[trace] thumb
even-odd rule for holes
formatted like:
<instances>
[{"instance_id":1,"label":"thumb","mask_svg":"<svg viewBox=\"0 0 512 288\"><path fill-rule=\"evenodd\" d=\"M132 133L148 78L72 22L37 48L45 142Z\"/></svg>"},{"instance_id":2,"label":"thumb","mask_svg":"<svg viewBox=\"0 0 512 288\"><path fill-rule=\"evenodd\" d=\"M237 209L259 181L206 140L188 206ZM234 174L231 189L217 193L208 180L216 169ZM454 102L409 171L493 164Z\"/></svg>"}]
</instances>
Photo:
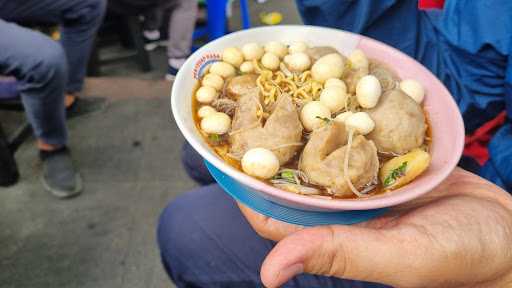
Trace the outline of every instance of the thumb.
<instances>
[{"instance_id":1,"label":"thumb","mask_svg":"<svg viewBox=\"0 0 512 288\"><path fill-rule=\"evenodd\" d=\"M304 272L309 273L358 280L370 281L391 284L395 283L395 277L404 280L404 273L399 273L408 270L406 258L417 260L413 251L408 251L407 245L391 236L390 232L352 226L323 226L299 231L287 237L278 243L265 259L261 269L261 278L266 287L278 287L286 282L296 275Z\"/></svg>"}]
</instances>

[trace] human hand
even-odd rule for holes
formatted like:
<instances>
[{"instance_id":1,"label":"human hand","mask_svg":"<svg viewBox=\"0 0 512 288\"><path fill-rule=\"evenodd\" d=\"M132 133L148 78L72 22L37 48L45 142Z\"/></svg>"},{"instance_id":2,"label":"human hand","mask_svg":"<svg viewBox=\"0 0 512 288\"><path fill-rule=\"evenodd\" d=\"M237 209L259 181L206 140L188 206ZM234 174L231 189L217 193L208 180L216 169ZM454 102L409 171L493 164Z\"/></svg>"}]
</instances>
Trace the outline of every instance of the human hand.
<instances>
[{"instance_id":1,"label":"human hand","mask_svg":"<svg viewBox=\"0 0 512 288\"><path fill-rule=\"evenodd\" d=\"M240 209L258 234L265 238L280 241L267 256L261 268L261 278L266 287L277 287L301 272L358 280L376 282L398 287L512 287L512 197L497 186L471 173L457 168L446 180L431 192L410 202L394 207L383 217L351 226L337 225L308 228L287 224L261 215L240 204Z\"/></svg>"}]
</instances>

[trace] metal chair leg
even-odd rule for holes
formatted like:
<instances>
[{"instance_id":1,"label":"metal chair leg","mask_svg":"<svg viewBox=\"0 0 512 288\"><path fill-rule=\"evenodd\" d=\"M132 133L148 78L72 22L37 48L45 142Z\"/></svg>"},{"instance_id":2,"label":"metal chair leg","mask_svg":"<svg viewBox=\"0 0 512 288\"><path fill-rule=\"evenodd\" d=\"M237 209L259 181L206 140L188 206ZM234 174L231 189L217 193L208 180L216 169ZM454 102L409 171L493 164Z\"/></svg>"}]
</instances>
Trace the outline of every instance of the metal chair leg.
<instances>
[{"instance_id":1,"label":"metal chair leg","mask_svg":"<svg viewBox=\"0 0 512 288\"><path fill-rule=\"evenodd\" d=\"M133 16L127 16L126 19L130 32L129 33L133 40L137 54L138 61L141 68L144 72L152 71L149 55L145 49L144 44L142 37L142 30L139 22L137 17Z\"/></svg>"}]
</instances>

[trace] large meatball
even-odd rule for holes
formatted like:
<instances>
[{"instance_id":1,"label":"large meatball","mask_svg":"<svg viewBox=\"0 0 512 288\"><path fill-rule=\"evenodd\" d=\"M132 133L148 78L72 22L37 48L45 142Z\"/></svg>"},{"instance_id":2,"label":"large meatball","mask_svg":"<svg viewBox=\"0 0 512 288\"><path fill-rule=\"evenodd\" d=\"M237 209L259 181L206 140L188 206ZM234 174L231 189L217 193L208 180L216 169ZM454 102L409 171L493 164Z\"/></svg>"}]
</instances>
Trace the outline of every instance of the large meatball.
<instances>
[{"instance_id":1,"label":"large meatball","mask_svg":"<svg viewBox=\"0 0 512 288\"><path fill-rule=\"evenodd\" d=\"M373 141L377 147L379 152L390 152L398 154L403 154L422 145L424 141L426 126L424 113L420 105L402 91L394 89L386 92L382 95L376 107L366 110L375 123L375 129L366 137Z\"/></svg>"}]
</instances>

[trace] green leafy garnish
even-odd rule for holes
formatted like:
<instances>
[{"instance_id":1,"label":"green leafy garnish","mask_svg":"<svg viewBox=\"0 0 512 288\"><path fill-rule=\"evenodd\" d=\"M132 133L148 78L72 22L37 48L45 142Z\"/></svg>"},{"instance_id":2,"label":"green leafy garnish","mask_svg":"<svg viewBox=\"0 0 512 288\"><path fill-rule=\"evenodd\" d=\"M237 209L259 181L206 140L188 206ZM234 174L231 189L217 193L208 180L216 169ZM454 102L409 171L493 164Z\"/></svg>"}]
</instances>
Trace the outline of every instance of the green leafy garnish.
<instances>
[{"instance_id":1,"label":"green leafy garnish","mask_svg":"<svg viewBox=\"0 0 512 288\"><path fill-rule=\"evenodd\" d=\"M220 135L216 134L209 134L208 137L210 141L215 142L220 142L221 140L221 139Z\"/></svg>"},{"instance_id":2,"label":"green leafy garnish","mask_svg":"<svg viewBox=\"0 0 512 288\"><path fill-rule=\"evenodd\" d=\"M395 183L398 178L404 176L407 166L408 162L406 161L405 161L398 167L392 170L390 174L385 178L384 183L383 182L384 187L387 187Z\"/></svg>"},{"instance_id":3,"label":"green leafy garnish","mask_svg":"<svg viewBox=\"0 0 512 288\"><path fill-rule=\"evenodd\" d=\"M291 170L284 170L282 171L273 177L274 180L283 180L290 183L294 184L298 184L295 177L295 173Z\"/></svg>"},{"instance_id":4,"label":"green leafy garnish","mask_svg":"<svg viewBox=\"0 0 512 288\"><path fill-rule=\"evenodd\" d=\"M331 122L332 120L328 118L319 116L316 116L316 118L322 120L327 124Z\"/></svg>"},{"instance_id":5,"label":"green leafy garnish","mask_svg":"<svg viewBox=\"0 0 512 288\"><path fill-rule=\"evenodd\" d=\"M281 174L281 178L288 181L295 183L295 180L294 173L290 171L283 171Z\"/></svg>"}]
</instances>

